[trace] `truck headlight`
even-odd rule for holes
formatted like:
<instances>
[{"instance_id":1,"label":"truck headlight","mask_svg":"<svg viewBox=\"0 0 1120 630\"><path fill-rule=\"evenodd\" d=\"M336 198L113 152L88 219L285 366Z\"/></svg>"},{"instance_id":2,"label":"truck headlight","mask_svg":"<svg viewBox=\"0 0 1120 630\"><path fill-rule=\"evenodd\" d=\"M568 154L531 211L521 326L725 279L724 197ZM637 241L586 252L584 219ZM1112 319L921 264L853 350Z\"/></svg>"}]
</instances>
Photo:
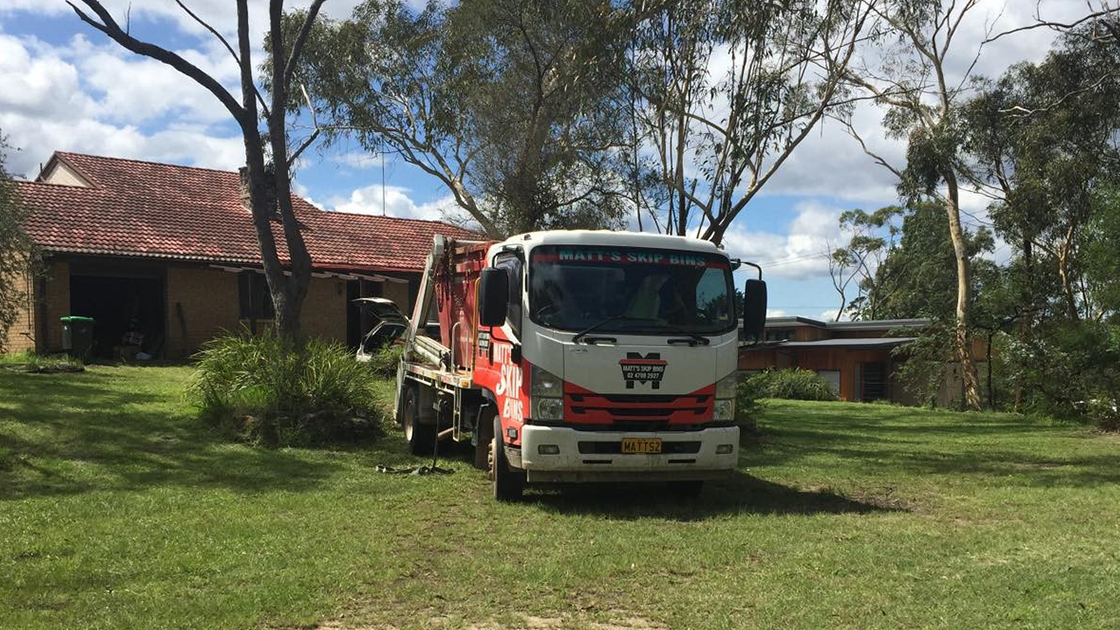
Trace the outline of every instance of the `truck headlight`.
<instances>
[{"instance_id":1,"label":"truck headlight","mask_svg":"<svg viewBox=\"0 0 1120 630\"><path fill-rule=\"evenodd\" d=\"M737 371L732 373L716 382L716 388L715 400L713 408L713 421L722 422L729 422L734 420L735 412L735 400L738 381Z\"/></svg>"},{"instance_id":2,"label":"truck headlight","mask_svg":"<svg viewBox=\"0 0 1120 630\"><path fill-rule=\"evenodd\" d=\"M552 397L559 398L562 396L562 388L563 382L560 378L549 372L533 364L531 371L530 392L532 396Z\"/></svg>"},{"instance_id":3,"label":"truck headlight","mask_svg":"<svg viewBox=\"0 0 1120 630\"><path fill-rule=\"evenodd\" d=\"M734 399L724 399L715 401L713 409L713 420L722 422L733 421L735 413L735 403Z\"/></svg>"},{"instance_id":4,"label":"truck headlight","mask_svg":"<svg viewBox=\"0 0 1120 630\"><path fill-rule=\"evenodd\" d=\"M734 399L736 396L736 392L738 384L738 372L734 371L725 377L716 382L716 391L715 395L716 399Z\"/></svg>"},{"instance_id":5,"label":"truck headlight","mask_svg":"<svg viewBox=\"0 0 1120 630\"><path fill-rule=\"evenodd\" d=\"M563 420L563 402L561 398L534 398L534 404L532 420L555 421Z\"/></svg>"},{"instance_id":6,"label":"truck headlight","mask_svg":"<svg viewBox=\"0 0 1120 630\"><path fill-rule=\"evenodd\" d=\"M531 413L530 419L545 421L563 421L563 381L555 375L533 364L530 377Z\"/></svg>"}]
</instances>

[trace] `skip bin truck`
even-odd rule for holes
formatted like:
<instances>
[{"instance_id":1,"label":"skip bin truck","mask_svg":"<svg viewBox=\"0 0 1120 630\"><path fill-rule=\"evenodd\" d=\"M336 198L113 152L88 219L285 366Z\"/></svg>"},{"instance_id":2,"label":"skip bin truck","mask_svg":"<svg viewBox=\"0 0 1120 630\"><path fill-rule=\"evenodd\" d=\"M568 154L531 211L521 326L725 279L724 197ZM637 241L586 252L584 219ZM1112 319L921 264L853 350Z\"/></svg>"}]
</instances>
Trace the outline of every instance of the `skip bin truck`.
<instances>
[{"instance_id":1,"label":"skip bin truck","mask_svg":"<svg viewBox=\"0 0 1120 630\"><path fill-rule=\"evenodd\" d=\"M428 454L444 439L472 443L475 466L489 470L497 500L519 499L526 484L610 481L666 481L688 495L700 492L702 481L728 475L738 463L739 430L734 424L739 329L732 272L740 264L711 242L683 237L612 231L546 231L518 235L501 242L457 241L437 235L426 264L397 375L396 414L411 453ZM743 326L745 334L759 338L765 319L766 288L760 277L746 281ZM418 323L427 321L434 304L438 312L440 340L423 335Z\"/></svg>"}]
</instances>

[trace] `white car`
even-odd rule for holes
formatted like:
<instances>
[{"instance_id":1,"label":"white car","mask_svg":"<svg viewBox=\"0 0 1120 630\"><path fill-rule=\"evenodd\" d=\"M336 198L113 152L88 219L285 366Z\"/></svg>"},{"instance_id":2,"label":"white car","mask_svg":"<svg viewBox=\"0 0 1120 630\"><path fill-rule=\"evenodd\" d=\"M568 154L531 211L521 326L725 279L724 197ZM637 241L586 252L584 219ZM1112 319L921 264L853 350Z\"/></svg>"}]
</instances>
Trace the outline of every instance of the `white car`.
<instances>
[{"instance_id":1,"label":"white car","mask_svg":"<svg viewBox=\"0 0 1120 630\"><path fill-rule=\"evenodd\" d=\"M365 297L352 300L355 304L373 318L376 323L363 337L356 353L356 359L360 362L367 362L382 349L403 338L407 331L409 320L399 309L395 302L386 298L376 297ZM429 322L421 333L439 339L439 322Z\"/></svg>"}]
</instances>

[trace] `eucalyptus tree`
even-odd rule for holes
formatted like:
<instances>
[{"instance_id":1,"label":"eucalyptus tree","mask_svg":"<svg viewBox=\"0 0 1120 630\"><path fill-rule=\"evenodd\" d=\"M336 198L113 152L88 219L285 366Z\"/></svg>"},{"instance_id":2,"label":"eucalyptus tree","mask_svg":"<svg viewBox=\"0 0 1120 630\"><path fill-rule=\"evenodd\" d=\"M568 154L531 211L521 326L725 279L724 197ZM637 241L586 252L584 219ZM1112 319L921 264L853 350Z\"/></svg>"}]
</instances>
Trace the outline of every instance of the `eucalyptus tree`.
<instances>
[{"instance_id":1,"label":"eucalyptus tree","mask_svg":"<svg viewBox=\"0 0 1120 630\"><path fill-rule=\"evenodd\" d=\"M123 28L98 0L79 0L92 12L91 16L71 2L67 2L81 20L131 52L162 62L208 90L230 114L242 132L250 195L250 210L261 254L263 267L274 306L277 327L281 335L293 340L300 337L300 313L311 277L312 265L291 200L291 172L294 161L317 138L315 132L291 150L286 117L291 99L293 76L308 36L324 0L313 0L308 10L301 13L298 27L290 38L283 26L283 0L270 0L268 8L269 26L266 45L284 61L269 65L269 75L260 79L270 87L269 103L258 89L254 71L248 0L236 0L237 32L236 48L213 26L202 20L180 0L175 0L183 10L218 40L233 58L239 70L240 98L231 93L217 80L176 52L133 36L128 22ZM287 255L282 257L272 225L278 214Z\"/></svg>"},{"instance_id":2,"label":"eucalyptus tree","mask_svg":"<svg viewBox=\"0 0 1120 630\"><path fill-rule=\"evenodd\" d=\"M846 103L842 85L867 24L872 8L851 0L756 2L745 0L674 0L657 9L650 19L640 22L629 59L633 68L631 82L644 157L641 171L657 201L640 204L660 231L681 235L691 233L719 244L729 227L831 109Z\"/></svg>"},{"instance_id":3,"label":"eucalyptus tree","mask_svg":"<svg viewBox=\"0 0 1120 630\"><path fill-rule=\"evenodd\" d=\"M1094 192L1120 169L1120 69L1120 47L1101 46L1079 30L1061 37L1060 45L1039 63L1018 63L996 81L984 82L982 91L963 108L960 127L970 180L993 199L991 213L997 230L1016 246L1024 262L1024 291L1031 291L1032 278L1046 270L1059 276L1061 313L1071 320L1094 316L1094 299L1083 280L1081 246L1094 213ZM1098 27L1090 22L1082 30L1093 31ZM1031 295L1024 295L1024 304L1032 304Z\"/></svg>"},{"instance_id":4,"label":"eucalyptus tree","mask_svg":"<svg viewBox=\"0 0 1120 630\"><path fill-rule=\"evenodd\" d=\"M898 286L894 276L905 273L905 266L896 265L882 275L878 273L895 249L902 230L898 222L904 214L904 208L897 206L888 206L869 213L859 208L843 212L839 219L839 230L848 237L846 243L827 252L830 275L842 302L835 317L837 322L846 310L853 319L878 319L877 307L888 299L891 288ZM858 295L850 301L846 299L846 290L854 280ZM875 300L868 299L873 295Z\"/></svg>"},{"instance_id":5,"label":"eucalyptus tree","mask_svg":"<svg viewBox=\"0 0 1120 630\"><path fill-rule=\"evenodd\" d=\"M367 0L346 20L321 22L313 31L298 76L306 83L322 127L332 141L355 138L366 151L389 153L442 182L459 206L491 236L549 227L616 225L623 211L620 164L625 139L626 103L621 72L628 34L647 9L640 3L622 8L609 0L465 0L449 6L433 3L417 13L398 0Z\"/></svg>"},{"instance_id":6,"label":"eucalyptus tree","mask_svg":"<svg viewBox=\"0 0 1120 630\"><path fill-rule=\"evenodd\" d=\"M906 166L893 165L878 155L871 156L899 177L901 194L910 199L929 195L940 201L945 211L949 240L953 247L957 289L955 303L954 352L961 367L966 402L969 408L979 411L981 404L977 374L971 350L970 311L972 285L970 278L968 245L961 219L960 197L959 138L956 122L962 102L968 95L970 67L958 76L952 76L947 62L965 19L977 8L978 0L890 0L864 0L864 4L875 14L876 22L870 34L880 45L875 54L864 58L858 66L849 68L845 77L852 86L862 89L888 110L883 123L889 136L908 141ZM867 145L856 136L867 152Z\"/></svg>"}]
</instances>

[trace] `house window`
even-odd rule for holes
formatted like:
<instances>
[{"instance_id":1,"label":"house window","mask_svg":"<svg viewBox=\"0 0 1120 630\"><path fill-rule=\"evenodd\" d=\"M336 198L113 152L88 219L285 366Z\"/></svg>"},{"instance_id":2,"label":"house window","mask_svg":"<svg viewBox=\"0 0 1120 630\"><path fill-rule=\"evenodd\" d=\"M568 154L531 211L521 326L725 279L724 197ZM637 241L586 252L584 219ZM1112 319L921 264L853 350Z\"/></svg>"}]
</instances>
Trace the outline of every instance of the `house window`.
<instances>
[{"instance_id":1,"label":"house window","mask_svg":"<svg viewBox=\"0 0 1120 630\"><path fill-rule=\"evenodd\" d=\"M274 307L265 275L251 271L243 271L238 276L239 311L241 320L272 320L274 316Z\"/></svg>"},{"instance_id":2,"label":"house window","mask_svg":"<svg viewBox=\"0 0 1120 630\"><path fill-rule=\"evenodd\" d=\"M794 330L772 330L774 331L767 330L765 337L766 341L790 341L794 339Z\"/></svg>"},{"instance_id":3,"label":"house window","mask_svg":"<svg viewBox=\"0 0 1120 630\"><path fill-rule=\"evenodd\" d=\"M840 392L841 375L840 370L815 370L816 374L828 382L833 394L839 396Z\"/></svg>"}]
</instances>

